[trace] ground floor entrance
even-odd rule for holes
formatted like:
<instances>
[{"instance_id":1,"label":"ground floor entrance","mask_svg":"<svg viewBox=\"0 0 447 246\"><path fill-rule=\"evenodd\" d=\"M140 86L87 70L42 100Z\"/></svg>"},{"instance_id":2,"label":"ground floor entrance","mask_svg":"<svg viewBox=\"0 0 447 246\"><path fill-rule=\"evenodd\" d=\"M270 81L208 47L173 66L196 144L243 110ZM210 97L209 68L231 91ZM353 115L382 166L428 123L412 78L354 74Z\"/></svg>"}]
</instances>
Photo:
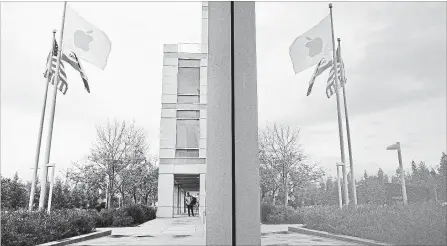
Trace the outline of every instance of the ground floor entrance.
<instances>
[{"instance_id":1,"label":"ground floor entrance","mask_svg":"<svg viewBox=\"0 0 447 246\"><path fill-rule=\"evenodd\" d=\"M196 203L193 207L193 211L190 213L191 217L193 212L195 216L203 217L205 209L205 174L195 174L175 173L173 174L159 174L158 198L157 217L161 218L178 217L188 216L188 210L186 204L186 198L188 194L196 199Z\"/></svg>"}]
</instances>

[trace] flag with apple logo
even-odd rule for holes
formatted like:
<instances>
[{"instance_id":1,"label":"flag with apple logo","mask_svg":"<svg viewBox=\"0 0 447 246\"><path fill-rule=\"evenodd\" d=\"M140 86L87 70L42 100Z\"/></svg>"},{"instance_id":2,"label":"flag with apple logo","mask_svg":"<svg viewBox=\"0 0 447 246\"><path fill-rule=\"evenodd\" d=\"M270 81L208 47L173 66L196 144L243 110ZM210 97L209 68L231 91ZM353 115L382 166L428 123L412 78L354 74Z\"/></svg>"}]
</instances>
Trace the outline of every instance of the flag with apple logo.
<instances>
[{"instance_id":1,"label":"flag with apple logo","mask_svg":"<svg viewBox=\"0 0 447 246\"><path fill-rule=\"evenodd\" d=\"M65 17L65 27L63 41L63 49L73 51L76 55L76 56L84 60L101 69L105 68L111 49L111 42L105 33L84 19L77 13L67 5Z\"/></svg>"},{"instance_id":2,"label":"flag with apple logo","mask_svg":"<svg viewBox=\"0 0 447 246\"><path fill-rule=\"evenodd\" d=\"M320 62L323 57L328 55L333 49L332 41L331 22L330 15L327 16L315 26L296 38L289 48L289 54L291 58L295 74L297 74L314 65Z\"/></svg>"}]
</instances>

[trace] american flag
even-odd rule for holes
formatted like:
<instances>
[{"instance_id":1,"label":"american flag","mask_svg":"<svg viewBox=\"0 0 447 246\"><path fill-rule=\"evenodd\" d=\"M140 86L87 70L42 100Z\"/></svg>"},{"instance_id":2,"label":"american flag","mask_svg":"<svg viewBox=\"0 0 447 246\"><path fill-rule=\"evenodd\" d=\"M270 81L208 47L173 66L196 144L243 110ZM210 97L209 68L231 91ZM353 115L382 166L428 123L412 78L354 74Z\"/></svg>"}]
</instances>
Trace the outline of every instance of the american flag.
<instances>
[{"instance_id":1,"label":"american flag","mask_svg":"<svg viewBox=\"0 0 447 246\"><path fill-rule=\"evenodd\" d=\"M320 75L328 68L332 66L332 61L330 58L324 57L323 57L318 64L313 74L309 83L308 91L307 92L307 96L309 96L312 90L313 86L315 82L316 77Z\"/></svg>"},{"instance_id":2,"label":"american flag","mask_svg":"<svg viewBox=\"0 0 447 246\"><path fill-rule=\"evenodd\" d=\"M336 89L340 89L342 85L344 85L347 81L346 77L345 76L344 63L342 59L338 48L336 52L337 58L336 57L337 62L336 64L337 68L338 82L338 88ZM329 73L329 77L327 81L326 94L329 99L335 92L336 92L334 67L332 66Z\"/></svg>"},{"instance_id":3,"label":"american flag","mask_svg":"<svg viewBox=\"0 0 447 246\"><path fill-rule=\"evenodd\" d=\"M77 56L74 52L70 52L68 56L65 54L62 55L62 60L64 61L73 67L73 69L77 70L79 72L84 84L84 86L88 93L90 93L90 92L87 75L86 74L81 65L81 63Z\"/></svg>"},{"instance_id":4,"label":"american flag","mask_svg":"<svg viewBox=\"0 0 447 246\"><path fill-rule=\"evenodd\" d=\"M54 80L57 63L57 59L58 47L56 40L54 39L53 46L52 50L49 53L47 59L47 63L46 70L44 74L44 77L48 79L50 83L54 84ZM68 89L67 76L65 72L65 68L63 62L61 61L60 65L59 74L59 78L58 89L65 95Z\"/></svg>"}]
</instances>

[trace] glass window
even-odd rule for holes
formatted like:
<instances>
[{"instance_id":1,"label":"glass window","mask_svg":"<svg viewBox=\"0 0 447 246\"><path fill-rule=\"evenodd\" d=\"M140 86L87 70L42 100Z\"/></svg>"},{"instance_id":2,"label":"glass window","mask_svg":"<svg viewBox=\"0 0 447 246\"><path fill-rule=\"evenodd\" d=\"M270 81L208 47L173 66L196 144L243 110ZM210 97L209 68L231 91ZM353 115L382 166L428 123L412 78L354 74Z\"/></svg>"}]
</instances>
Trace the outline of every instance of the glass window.
<instances>
[{"instance_id":1,"label":"glass window","mask_svg":"<svg viewBox=\"0 0 447 246\"><path fill-rule=\"evenodd\" d=\"M199 95L200 93L200 67L179 67L178 70L178 85L177 94L182 95L182 94L191 95Z\"/></svg>"},{"instance_id":2,"label":"glass window","mask_svg":"<svg viewBox=\"0 0 447 246\"><path fill-rule=\"evenodd\" d=\"M176 157L199 157L199 150L197 149L176 149Z\"/></svg>"},{"instance_id":3,"label":"glass window","mask_svg":"<svg viewBox=\"0 0 447 246\"><path fill-rule=\"evenodd\" d=\"M200 67L200 60L196 59L179 59L178 62L178 66L183 68L188 67L192 68L196 68Z\"/></svg>"},{"instance_id":4,"label":"glass window","mask_svg":"<svg viewBox=\"0 0 447 246\"><path fill-rule=\"evenodd\" d=\"M182 95L178 95L177 98L177 103L186 103L190 104L195 103L200 103L200 99L199 96Z\"/></svg>"},{"instance_id":5,"label":"glass window","mask_svg":"<svg viewBox=\"0 0 447 246\"><path fill-rule=\"evenodd\" d=\"M200 132L200 124L198 119L194 120L190 119L186 120L177 120L176 144L177 149L178 148L199 148Z\"/></svg>"},{"instance_id":6,"label":"glass window","mask_svg":"<svg viewBox=\"0 0 447 246\"><path fill-rule=\"evenodd\" d=\"M196 119L200 118L200 111L198 110L177 110L177 118L188 119Z\"/></svg>"}]
</instances>

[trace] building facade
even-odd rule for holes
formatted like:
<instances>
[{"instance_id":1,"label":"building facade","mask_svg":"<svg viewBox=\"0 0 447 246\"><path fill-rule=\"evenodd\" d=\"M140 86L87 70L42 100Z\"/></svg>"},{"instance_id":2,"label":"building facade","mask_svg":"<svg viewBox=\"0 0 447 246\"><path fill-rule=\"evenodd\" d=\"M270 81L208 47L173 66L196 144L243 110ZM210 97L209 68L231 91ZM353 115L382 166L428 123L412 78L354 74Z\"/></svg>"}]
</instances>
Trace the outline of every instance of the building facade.
<instances>
[{"instance_id":1,"label":"building facade","mask_svg":"<svg viewBox=\"0 0 447 246\"><path fill-rule=\"evenodd\" d=\"M158 188L158 202L157 217L171 217L187 213L184 201L187 192L197 197L199 207L198 211L200 216L204 215L206 204L205 200L206 156L206 114L207 92L207 58L208 6L206 2L202 4L202 44L164 44L162 91L162 103L160 127L159 171Z\"/></svg>"}]
</instances>

